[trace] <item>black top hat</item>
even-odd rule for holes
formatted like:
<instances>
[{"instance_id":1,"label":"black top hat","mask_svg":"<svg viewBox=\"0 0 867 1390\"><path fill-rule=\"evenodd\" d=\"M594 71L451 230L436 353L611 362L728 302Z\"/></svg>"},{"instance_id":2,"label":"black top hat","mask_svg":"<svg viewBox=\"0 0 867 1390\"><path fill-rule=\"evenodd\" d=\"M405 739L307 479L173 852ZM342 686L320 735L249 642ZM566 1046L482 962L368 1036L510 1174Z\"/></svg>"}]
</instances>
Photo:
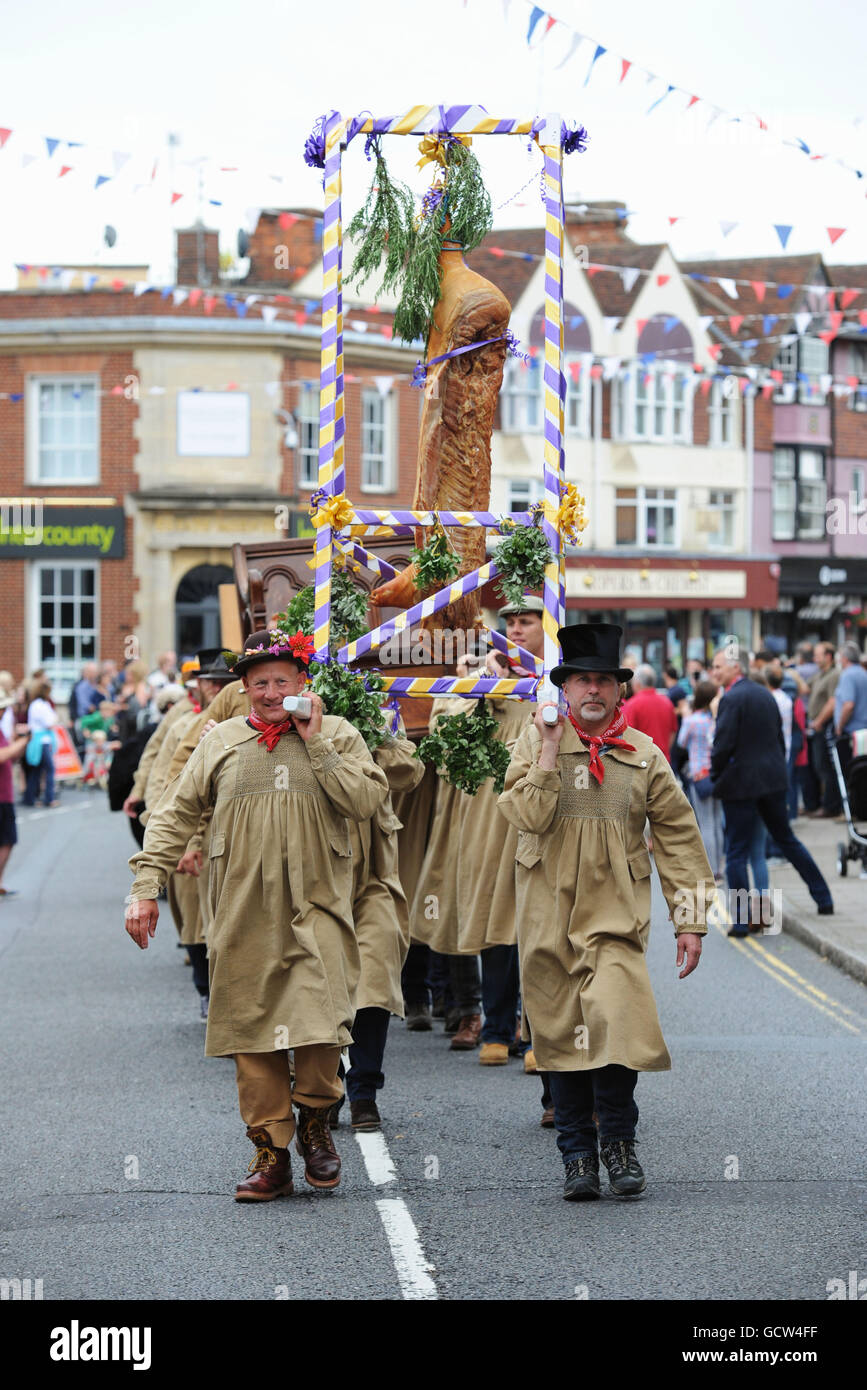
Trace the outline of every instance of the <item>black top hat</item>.
<instances>
[{"instance_id":1,"label":"black top hat","mask_svg":"<svg viewBox=\"0 0 867 1390\"><path fill-rule=\"evenodd\" d=\"M560 688L570 674L584 672L602 672L614 674L619 682L626 682L632 679L634 671L620 666L619 644L624 630L619 625L607 623L581 623L560 628L557 633L562 652L562 663L551 671L551 681Z\"/></svg>"},{"instance_id":2,"label":"black top hat","mask_svg":"<svg viewBox=\"0 0 867 1390\"><path fill-rule=\"evenodd\" d=\"M300 670L307 671L312 656L313 646L312 640L306 638L300 633L290 635L278 630L269 631L263 630L251 634L245 641L243 652L232 668L232 678L243 674L254 665L262 662L282 659L292 661Z\"/></svg>"},{"instance_id":3,"label":"black top hat","mask_svg":"<svg viewBox=\"0 0 867 1390\"><path fill-rule=\"evenodd\" d=\"M217 681L221 680L228 682L236 679L235 671L228 666L222 649L203 649L198 652L199 669L195 674L196 678L201 677Z\"/></svg>"}]
</instances>

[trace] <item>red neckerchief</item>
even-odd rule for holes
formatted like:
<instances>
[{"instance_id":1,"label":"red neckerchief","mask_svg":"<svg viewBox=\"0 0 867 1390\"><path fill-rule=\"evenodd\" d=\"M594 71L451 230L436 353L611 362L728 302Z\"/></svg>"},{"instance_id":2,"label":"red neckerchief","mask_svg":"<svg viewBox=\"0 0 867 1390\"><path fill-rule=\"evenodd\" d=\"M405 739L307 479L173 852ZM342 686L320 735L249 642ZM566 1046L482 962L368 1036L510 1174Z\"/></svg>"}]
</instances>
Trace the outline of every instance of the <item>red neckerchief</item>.
<instances>
[{"instance_id":1,"label":"red neckerchief","mask_svg":"<svg viewBox=\"0 0 867 1390\"><path fill-rule=\"evenodd\" d=\"M196 715L201 713L201 705L194 700L189 696L193 711Z\"/></svg>"},{"instance_id":2,"label":"red neckerchief","mask_svg":"<svg viewBox=\"0 0 867 1390\"><path fill-rule=\"evenodd\" d=\"M635 751L635 747L618 736L628 727L627 719L619 707L601 735L592 735L585 732L575 720L570 709L568 715L571 724L582 741L590 747L590 760L589 769L592 776L601 784L604 779L604 771L599 753L600 746L604 745L624 748L629 751Z\"/></svg>"},{"instance_id":3,"label":"red neckerchief","mask_svg":"<svg viewBox=\"0 0 867 1390\"><path fill-rule=\"evenodd\" d=\"M290 718L276 724L270 723L264 720L252 710L248 718L248 723L261 733L257 743L265 743L269 752L273 752L282 734L291 732L294 726Z\"/></svg>"}]
</instances>

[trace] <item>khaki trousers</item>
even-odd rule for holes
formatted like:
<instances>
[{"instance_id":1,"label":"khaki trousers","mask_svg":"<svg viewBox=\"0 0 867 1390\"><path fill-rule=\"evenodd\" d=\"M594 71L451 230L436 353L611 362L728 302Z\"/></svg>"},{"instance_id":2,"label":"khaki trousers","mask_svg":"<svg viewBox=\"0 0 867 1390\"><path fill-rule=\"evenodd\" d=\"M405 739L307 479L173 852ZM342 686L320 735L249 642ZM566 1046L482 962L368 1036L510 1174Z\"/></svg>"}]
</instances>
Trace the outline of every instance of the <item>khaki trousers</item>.
<instances>
[{"instance_id":1,"label":"khaki trousers","mask_svg":"<svg viewBox=\"0 0 867 1390\"><path fill-rule=\"evenodd\" d=\"M264 1053L235 1053L236 1073L241 1117L249 1129L266 1128L276 1149L288 1147L296 1131L292 1105L317 1109L326 1107L343 1097L343 1087L338 1075L341 1046L321 1044L294 1048L295 1087L290 1082L288 1052L284 1050Z\"/></svg>"}]
</instances>

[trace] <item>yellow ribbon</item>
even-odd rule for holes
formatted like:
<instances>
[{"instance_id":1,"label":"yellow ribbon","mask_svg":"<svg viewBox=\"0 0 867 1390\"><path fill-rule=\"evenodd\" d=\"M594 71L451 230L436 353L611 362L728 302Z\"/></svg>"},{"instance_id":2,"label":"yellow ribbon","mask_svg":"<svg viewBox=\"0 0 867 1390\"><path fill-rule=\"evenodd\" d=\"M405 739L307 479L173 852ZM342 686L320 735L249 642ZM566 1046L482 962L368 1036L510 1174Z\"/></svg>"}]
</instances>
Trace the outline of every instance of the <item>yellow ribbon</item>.
<instances>
[{"instance_id":1,"label":"yellow ribbon","mask_svg":"<svg viewBox=\"0 0 867 1390\"><path fill-rule=\"evenodd\" d=\"M354 507L343 495L329 497L327 502L311 509L311 517L313 525L318 529L325 525L330 525L334 531L340 531L349 523L354 513Z\"/></svg>"},{"instance_id":2,"label":"yellow ribbon","mask_svg":"<svg viewBox=\"0 0 867 1390\"><path fill-rule=\"evenodd\" d=\"M578 493L574 484L568 483L561 490L561 502L555 518L555 524L560 534L571 544L580 545L579 533L586 529L588 522L584 511L585 498Z\"/></svg>"},{"instance_id":3,"label":"yellow ribbon","mask_svg":"<svg viewBox=\"0 0 867 1390\"><path fill-rule=\"evenodd\" d=\"M434 134L429 134L424 136L419 145L419 149L423 157L417 163L417 168L423 168L428 162L438 162L442 167L446 167L446 156L447 142ZM468 148L472 142L472 137L468 135L453 135L452 139L457 140Z\"/></svg>"}]
</instances>

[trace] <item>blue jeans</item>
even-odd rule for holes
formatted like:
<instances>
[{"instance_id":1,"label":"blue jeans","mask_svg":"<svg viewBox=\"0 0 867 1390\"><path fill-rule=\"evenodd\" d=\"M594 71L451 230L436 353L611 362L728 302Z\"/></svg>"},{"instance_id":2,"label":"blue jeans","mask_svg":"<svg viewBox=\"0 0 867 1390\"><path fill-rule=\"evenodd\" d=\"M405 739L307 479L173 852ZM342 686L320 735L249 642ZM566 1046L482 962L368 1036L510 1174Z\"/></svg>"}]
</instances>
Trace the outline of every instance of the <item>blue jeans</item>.
<instances>
[{"instance_id":1,"label":"blue jeans","mask_svg":"<svg viewBox=\"0 0 867 1390\"><path fill-rule=\"evenodd\" d=\"M639 1111L633 1097L638 1072L617 1064L610 1064L601 1068L579 1071L559 1071L546 1073L554 1106L558 1148L565 1164L582 1155L597 1153L597 1129L592 1117L595 1109L599 1123L598 1135L603 1139L634 1139Z\"/></svg>"},{"instance_id":2,"label":"blue jeans","mask_svg":"<svg viewBox=\"0 0 867 1390\"><path fill-rule=\"evenodd\" d=\"M790 862L802 878L817 906L831 905L832 899L828 885L812 857L791 829L786 813L786 792L782 790L756 799L724 801L728 847L726 873L729 890L736 894L736 925L747 928L748 922L742 921L748 900L749 887L747 865L758 824L763 825L771 834L782 856Z\"/></svg>"},{"instance_id":3,"label":"blue jeans","mask_svg":"<svg viewBox=\"0 0 867 1390\"><path fill-rule=\"evenodd\" d=\"M45 772L44 805L48 807L54 799L55 779L53 751L51 740L43 742L42 757L41 762L34 767L25 762L26 774L26 788L22 804L33 807L38 797L42 773Z\"/></svg>"},{"instance_id":4,"label":"blue jeans","mask_svg":"<svg viewBox=\"0 0 867 1390\"><path fill-rule=\"evenodd\" d=\"M519 990L518 954L516 945L499 945L484 949L481 953L481 984L484 1021L481 1036L482 1043L498 1043L512 1045L516 1029Z\"/></svg>"}]
</instances>

